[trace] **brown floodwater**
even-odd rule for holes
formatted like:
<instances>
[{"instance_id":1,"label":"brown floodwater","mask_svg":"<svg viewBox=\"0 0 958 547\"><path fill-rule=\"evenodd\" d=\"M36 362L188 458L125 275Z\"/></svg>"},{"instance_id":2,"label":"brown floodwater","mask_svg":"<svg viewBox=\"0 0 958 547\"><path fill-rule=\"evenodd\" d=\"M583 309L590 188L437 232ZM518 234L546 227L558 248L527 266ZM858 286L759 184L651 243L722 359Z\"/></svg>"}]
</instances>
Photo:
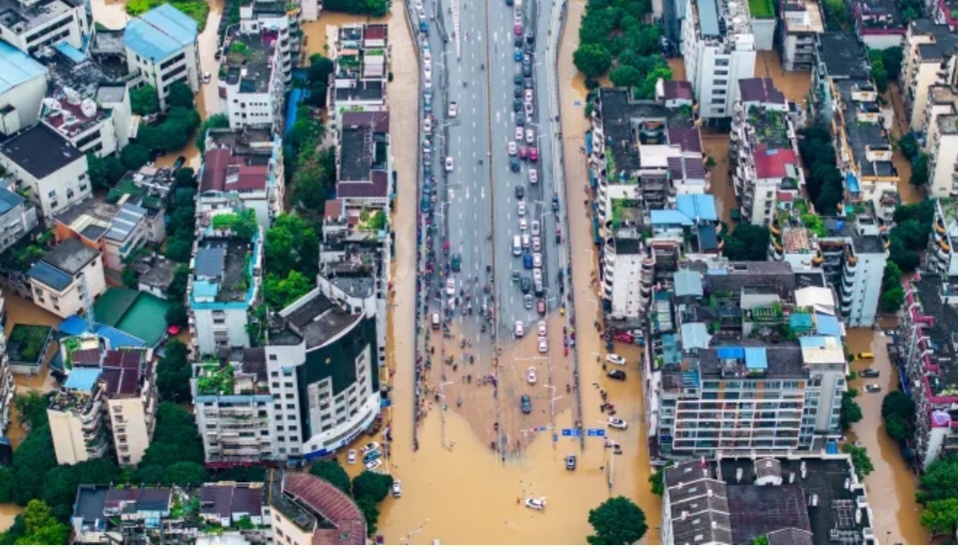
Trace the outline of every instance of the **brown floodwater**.
<instances>
[{"instance_id":1,"label":"brown floodwater","mask_svg":"<svg viewBox=\"0 0 958 547\"><path fill-rule=\"evenodd\" d=\"M91 0L91 7L94 21L98 22L109 29L116 30L124 28L129 17L125 10L126 0Z\"/></svg>"},{"instance_id":2,"label":"brown floodwater","mask_svg":"<svg viewBox=\"0 0 958 547\"><path fill-rule=\"evenodd\" d=\"M734 227L735 223L731 217L731 211L738 207L734 189L730 174L732 168L729 157L730 138L728 133L702 128L703 151L716 163L709 170L710 182L710 193L715 196L717 208L723 221L730 227Z\"/></svg>"}]
</instances>

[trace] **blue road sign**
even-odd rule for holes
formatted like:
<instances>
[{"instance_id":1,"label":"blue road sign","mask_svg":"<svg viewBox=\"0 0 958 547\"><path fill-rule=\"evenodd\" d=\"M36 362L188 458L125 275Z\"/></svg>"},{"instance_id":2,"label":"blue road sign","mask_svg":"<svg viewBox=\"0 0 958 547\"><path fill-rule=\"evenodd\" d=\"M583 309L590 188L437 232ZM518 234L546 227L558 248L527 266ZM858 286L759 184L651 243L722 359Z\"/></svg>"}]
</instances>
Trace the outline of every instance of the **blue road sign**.
<instances>
[{"instance_id":1,"label":"blue road sign","mask_svg":"<svg viewBox=\"0 0 958 547\"><path fill-rule=\"evenodd\" d=\"M562 437L577 437L581 436L581 430L577 428L566 428L562 430Z\"/></svg>"},{"instance_id":2,"label":"blue road sign","mask_svg":"<svg viewBox=\"0 0 958 547\"><path fill-rule=\"evenodd\" d=\"M607 432L603 429L595 428L591 428L587 430L587 436L592 437L605 437Z\"/></svg>"}]
</instances>

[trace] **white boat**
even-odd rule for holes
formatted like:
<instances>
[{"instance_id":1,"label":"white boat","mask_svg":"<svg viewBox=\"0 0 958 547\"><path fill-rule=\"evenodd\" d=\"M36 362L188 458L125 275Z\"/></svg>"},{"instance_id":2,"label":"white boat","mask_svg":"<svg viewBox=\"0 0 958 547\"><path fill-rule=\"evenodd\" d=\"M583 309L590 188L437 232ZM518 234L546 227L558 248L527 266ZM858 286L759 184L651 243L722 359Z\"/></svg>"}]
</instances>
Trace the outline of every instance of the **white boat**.
<instances>
[{"instance_id":1,"label":"white boat","mask_svg":"<svg viewBox=\"0 0 958 547\"><path fill-rule=\"evenodd\" d=\"M525 506L529 508L534 510L541 511L545 509L546 503L546 497L541 497L539 498L527 498L525 501Z\"/></svg>"}]
</instances>

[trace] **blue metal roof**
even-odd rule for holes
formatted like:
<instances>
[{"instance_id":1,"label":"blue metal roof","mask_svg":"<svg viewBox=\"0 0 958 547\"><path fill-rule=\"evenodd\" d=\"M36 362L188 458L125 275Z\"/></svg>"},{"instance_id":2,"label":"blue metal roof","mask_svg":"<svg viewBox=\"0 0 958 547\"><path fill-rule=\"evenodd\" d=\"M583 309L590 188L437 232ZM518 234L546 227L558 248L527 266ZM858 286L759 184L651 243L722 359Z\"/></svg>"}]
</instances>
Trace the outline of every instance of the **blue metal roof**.
<instances>
[{"instance_id":1,"label":"blue metal roof","mask_svg":"<svg viewBox=\"0 0 958 547\"><path fill-rule=\"evenodd\" d=\"M746 367L750 369L759 369L764 370L768 368L767 355L766 348L762 347L749 347L744 349Z\"/></svg>"},{"instance_id":2,"label":"blue metal roof","mask_svg":"<svg viewBox=\"0 0 958 547\"><path fill-rule=\"evenodd\" d=\"M78 367L72 369L64 384L64 388L86 392L92 392L98 381L100 376L101 368L82 368Z\"/></svg>"},{"instance_id":3,"label":"blue metal roof","mask_svg":"<svg viewBox=\"0 0 958 547\"><path fill-rule=\"evenodd\" d=\"M675 273L673 277L673 281L675 289L675 293L676 297L691 296L701 297L704 293L701 273L692 270L682 269Z\"/></svg>"},{"instance_id":4,"label":"blue metal roof","mask_svg":"<svg viewBox=\"0 0 958 547\"><path fill-rule=\"evenodd\" d=\"M859 182L856 176L852 172L847 172L845 179L846 189L851 193L860 193L860 187Z\"/></svg>"},{"instance_id":5,"label":"blue metal roof","mask_svg":"<svg viewBox=\"0 0 958 547\"><path fill-rule=\"evenodd\" d=\"M696 322L698 323L685 323L681 325L681 332L683 347L686 351L696 348L701 349L707 349L711 338L704 323Z\"/></svg>"},{"instance_id":6,"label":"blue metal roof","mask_svg":"<svg viewBox=\"0 0 958 547\"><path fill-rule=\"evenodd\" d=\"M837 317L824 314L815 314L817 326L817 333L821 335L838 337L841 336L841 327L840 322Z\"/></svg>"},{"instance_id":7,"label":"blue metal roof","mask_svg":"<svg viewBox=\"0 0 958 547\"><path fill-rule=\"evenodd\" d=\"M217 283L216 283L203 280L194 282L193 291L193 299L208 298L214 298L217 296L219 288Z\"/></svg>"},{"instance_id":8,"label":"blue metal roof","mask_svg":"<svg viewBox=\"0 0 958 547\"><path fill-rule=\"evenodd\" d=\"M822 336L806 336L799 338L800 344L802 348L814 349L818 349L825 348L827 345L830 337Z\"/></svg>"},{"instance_id":9,"label":"blue metal roof","mask_svg":"<svg viewBox=\"0 0 958 547\"><path fill-rule=\"evenodd\" d=\"M0 186L0 215L5 214L16 207L20 205L25 201L23 197Z\"/></svg>"},{"instance_id":10,"label":"blue metal roof","mask_svg":"<svg viewBox=\"0 0 958 547\"><path fill-rule=\"evenodd\" d=\"M164 59L176 53L186 46L194 44L198 33L197 23L191 18L167 3L165 3L153 9L130 21L127 25L124 32L124 43L128 48L141 57L155 61Z\"/></svg>"},{"instance_id":11,"label":"blue metal roof","mask_svg":"<svg viewBox=\"0 0 958 547\"><path fill-rule=\"evenodd\" d=\"M105 325L95 322L93 330L95 334L107 340L111 349L126 347L146 347L145 342L116 328ZM77 315L72 315L59 324L57 328L60 334L75 336L89 332L89 324L87 320Z\"/></svg>"},{"instance_id":12,"label":"blue metal roof","mask_svg":"<svg viewBox=\"0 0 958 547\"><path fill-rule=\"evenodd\" d=\"M53 48L64 54L68 58L75 63L79 63L86 59L86 55L82 52L71 45L67 42L63 41L54 45Z\"/></svg>"},{"instance_id":13,"label":"blue metal roof","mask_svg":"<svg viewBox=\"0 0 958 547\"><path fill-rule=\"evenodd\" d=\"M57 291L61 291L70 285L73 281L73 277L45 262L41 260L36 263L27 273L29 277Z\"/></svg>"},{"instance_id":14,"label":"blue metal roof","mask_svg":"<svg viewBox=\"0 0 958 547\"><path fill-rule=\"evenodd\" d=\"M789 326L794 330L805 332L811 329L814 325L811 313L797 312L799 313L793 313L789 319Z\"/></svg>"},{"instance_id":15,"label":"blue metal roof","mask_svg":"<svg viewBox=\"0 0 958 547\"><path fill-rule=\"evenodd\" d=\"M720 31L718 19L719 18L717 4L716 0L696 0L700 30L701 36L720 36Z\"/></svg>"},{"instance_id":16,"label":"blue metal roof","mask_svg":"<svg viewBox=\"0 0 958 547\"><path fill-rule=\"evenodd\" d=\"M688 216L676 210L666 209L668 210L654 210L650 211L650 217L653 225L671 225L692 226L692 221Z\"/></svg>"},{"instance_id":17,"label":"blue metal roof","mask_svg":"<svg viewBox=\"0 0 958 547\"><path fill-rule=\"evenodd\" d=\"M719 347L716 351L719 359L725 360L730 359L737 360L744 359L745 355L744 348L740 347Z\"/></svg>"},{"instance_id":18,"label":"blue metal roof","mask_svg":"<svg viewBox=\"0 0 958 547\"><path fill-rule=\"evenodd\" d=\"M0 40L0 93L4 93L13 88L24 83L37 76L47 74L47 69L42 65L26 54L4 41Z\"/></svg>"},{"instance_id":19,"label":"blue metal roof","mask_svg":"<svg viewBox=\"0 0 958 547\"><path fill-rule=\"evenodd\" d=\"M684 194L676 196L676 209L684 214L693 220L712 221L718 221L718 216L714 196L707 194Z\"/></svg>"}]
</instances>

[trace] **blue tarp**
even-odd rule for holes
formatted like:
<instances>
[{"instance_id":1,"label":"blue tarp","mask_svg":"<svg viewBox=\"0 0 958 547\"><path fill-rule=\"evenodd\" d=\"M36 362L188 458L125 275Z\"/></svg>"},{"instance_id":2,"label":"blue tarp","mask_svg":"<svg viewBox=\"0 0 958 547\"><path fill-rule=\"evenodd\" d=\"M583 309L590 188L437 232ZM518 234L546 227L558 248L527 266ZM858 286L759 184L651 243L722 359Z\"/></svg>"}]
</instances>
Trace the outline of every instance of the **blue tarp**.
<instances>
[{"instance_id":1,"label":"blue tarp","mask_svg":"<svg viewBox=\"0 0 958 547\"><path fill-rule=\"evenodd\" d=\"M93 333L107 340L113 349L124 347L146 347L145 342L137 338L115 328L98 323L94 323ZM72 315L58 325L57 330L62 334L72 336L76 336L85 333L89 331L89 324L86 319L76 315Z\"/></svg>"},{"instance_id":2,"label":"blue tarp","mask_svg":"<svg viewBox=\"0 0 958 547\"><path fill-rule=\"evenodd\" d=\"M748 348L744 348L745 362L747 368L752 369L767 370L768 366L766 348L762 347L750 347Z\"/></svg>"},{"instance_id":3,"label":"blue tarp","mask_svg":"<svg viewBox=\"0 0 958 547\"><path fill-rule=\"evenodd\" d=\"M654 210L650 211L650 217L653 225L667 225L688 226L692 226L692 221L688 216L677 210L667 209L669 210Z\"/></svg>"},{"instance_id":4,"label":"blue tarp","mask_svg":"<svg viewBox=\"0 0 958 547\"><path fill-rule=\"evenodd\" d=\"M860 192L860 187L859 182L857 178L853 173L850 172L846 174L845 180L846 188L850 194L851 193L856 194Z\"/></svg>"},{"instance_id":5,"label":"blue tarp","mask_svg":"<svg viewBox=\"0 0 958 547\"><path fill-rule=\"evenodd\" d=\"M745 350L741 347L719 347L717 350L717 355L719 359L726 360L740 360L745 358Z\"/></svg>"},{"instance_id":6,"label":"blue tarp","mask_svg":"<svg viewBox=\"0 0 958 547\"><path fill-rule=\"evenodd\" d=\"M54 48L62 53L75 63L79 63L87 59L83 52L75 48L67 42L59 42L53 46Z\"/></svg>"},{"instance_id":7,"label":"blue tarp","mask_svg":"<svg viewBox=\"0 0 958 547\"><path fill-rule=\"evenodd\" d=\"M81 368L77 367L72 369L64 384L64 388L91 393L96 385L99 379L101 371L100 367L92 368Z\"/></svg>"},{"instance_id":8,"label":"blue tarp","mask_svg":"<svg viewBox=\"0 0 958 547\"><path fill-rule=\"evenodd\" d=\"M593 152L593 139L592 132L586 132L585 145L587 155L591 155Z\"/></svg>"},{"instance_id":9,"label":"blue tarp","mask_svg":"<svg viewBox=\"0 0 958 547\"><path fill-rule=\"evenodd\" d=\"M707 194L684 194L676 196L676 209L694 221L718 221L718 216L714 196Z\"/></svg>"},{"instance_id":10,"label":"blue tarp","mask_svg":"<svg viewBox=\"0 0 958 547\"><path fill-rule=\"evenodd\" d=\"M308 96L308 91L300 88L294 88L290 91L287 103L284 137L289 135L297 119L297 114L299 103Z\"/></svg>"}]
</instances>

